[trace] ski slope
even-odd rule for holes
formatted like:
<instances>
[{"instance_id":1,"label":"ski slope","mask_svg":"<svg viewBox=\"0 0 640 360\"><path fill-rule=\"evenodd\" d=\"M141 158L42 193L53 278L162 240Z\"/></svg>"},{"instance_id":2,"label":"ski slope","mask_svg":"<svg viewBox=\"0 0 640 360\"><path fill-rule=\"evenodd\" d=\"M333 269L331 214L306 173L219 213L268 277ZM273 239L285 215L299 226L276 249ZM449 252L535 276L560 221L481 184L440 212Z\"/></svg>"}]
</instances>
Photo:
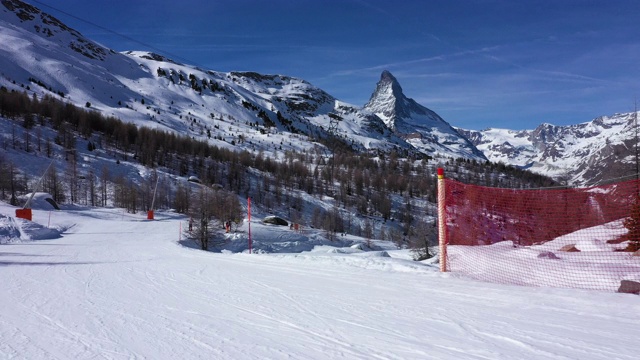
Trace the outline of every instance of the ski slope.
<instances>
[{"instance_id":1,"label":"ski slope","mask_svg":"<svg viewBox=\"0 0 640 360\"><path fill-rule=\"evenodd\" d=\"M640 298L634 295L574 290L508 286L477 282L438 273L434 267L408 260L405 252L362 252L349 248L316 247L313 251L285 254L214 253L197 250L179 243L185 219L171 213L156 213L156 221L147 221L145 215L124 214L121 209L83 209L55 211L34 210L34 226L13 217L15 208L0 203L0 235L8 238L13 225L24 234L0 245L0 359L636 359L640 346L635 334L640 334ZM267 237L276 229L252 222L254 238ZM51 229L49 239L29 239L30 230L42 234L42 228Z\"/></svg>"}]
</instances>

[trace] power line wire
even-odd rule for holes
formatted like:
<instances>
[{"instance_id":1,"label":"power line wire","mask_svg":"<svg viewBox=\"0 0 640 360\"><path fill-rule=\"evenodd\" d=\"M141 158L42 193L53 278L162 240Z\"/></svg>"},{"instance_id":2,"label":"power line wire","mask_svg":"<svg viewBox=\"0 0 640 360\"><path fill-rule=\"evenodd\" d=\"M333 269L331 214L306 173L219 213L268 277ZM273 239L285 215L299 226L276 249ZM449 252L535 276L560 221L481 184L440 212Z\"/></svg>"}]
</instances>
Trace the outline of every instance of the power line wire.
<instances>
[{"instance_id":1,"label":"power line wire","mask_svg":"<svg viewBox=\"0 0 640 360\"><path fill-rule=\"evenodd\" d=\"M37 0L29 0L32 2L48 8L65 15L82 22L90 25L104 31L132 42L143 46L167 57L173 59L181 60L186 64L191 64L202 68L206 68L196 62L195 62L178 55L172 53L158 48L154 46L144 42L138 40L129 36L110 29L90 21L69 13L65 11L41 2Z\"/></svg>"}]
</instances>

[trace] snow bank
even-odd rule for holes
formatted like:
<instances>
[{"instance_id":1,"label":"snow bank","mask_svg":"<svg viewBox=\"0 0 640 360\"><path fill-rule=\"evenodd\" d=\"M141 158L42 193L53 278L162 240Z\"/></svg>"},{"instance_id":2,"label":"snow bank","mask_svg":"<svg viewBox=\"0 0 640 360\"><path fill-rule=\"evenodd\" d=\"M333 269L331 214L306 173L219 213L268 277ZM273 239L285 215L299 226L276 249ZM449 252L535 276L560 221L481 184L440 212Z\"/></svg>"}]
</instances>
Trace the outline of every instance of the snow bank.
<instances>
[{"instance_id":1,"label":"snow bank","mask_svg":"<svg viewBox=\"0 0 640 360\"><path fill-rule=\"evenodd\" d=\"M0 244L3 244L18 241L21 239L21 234L18 226L15 222L15 218L1 214L0 215Z\"/></svg>"},{"instance_id":2,"label":"snow bank","mask_svg":"<svg viewBox=\"0 0 640 360\"><path fill-rule=\"evenodd\" d=\"M21 219L8 214L16 209L12 207L5 206L0 208L0 244L12 243L24 241L55 239L61 237L61 232L63 232L63 228L49 228L44 226L39 223ZM40 206L38 202L35 203Z\"/></svg>"},{"instance_id":3,"label":"snow bank","mask_svg":"<svg viewBox=\"0 0 640 360\"><path fill-rule=\"evenodd\" d=\"M59 210L60 208L58 204L53 200L53 196L47 193L41 192L36 192L31 199L29 203L29 208L36 210L47 210L45 211L54 210ZM25 204L34 193L30 193L23 196L18 197L21 204Z\"/></svg>"}]
</instances>

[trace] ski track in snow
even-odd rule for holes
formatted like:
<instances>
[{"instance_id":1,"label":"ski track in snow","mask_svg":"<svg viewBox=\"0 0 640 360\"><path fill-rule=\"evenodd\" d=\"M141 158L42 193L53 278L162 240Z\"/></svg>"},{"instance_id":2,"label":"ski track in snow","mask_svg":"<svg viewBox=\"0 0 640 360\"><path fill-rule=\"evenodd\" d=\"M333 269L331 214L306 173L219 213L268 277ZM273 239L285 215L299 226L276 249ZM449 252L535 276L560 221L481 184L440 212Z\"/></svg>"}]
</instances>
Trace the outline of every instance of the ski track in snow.
<instances>
[{"instance_id":1,"label":"ski track in snow","mask_svg":"<svg viewBox=\"0 0 640 360\"><path fill-rule=\"evenodd\" d=\"M461 279L423 267L399 267L398 259L316 251L299 254L233 254L204 252L177 244L181 219L172 214L156 213L156 221L146 221L142 215L125 214L115 209L54 212L51 225L68 229L60 239L16 242L0 246L0 273L4 281L0 299L0 358L65 359L385 359L635 359L640 347L628 334L640 333L640 303L636 296L592 291L506 286ZM271 228L254 224L254 236L268 236ZM45 224L47 213L34 211L34 220ZM0 212L10 216L14 209L0 204ZM286 232L276 232L278 236L286 240Z\"/></svg>"}]
</instances>

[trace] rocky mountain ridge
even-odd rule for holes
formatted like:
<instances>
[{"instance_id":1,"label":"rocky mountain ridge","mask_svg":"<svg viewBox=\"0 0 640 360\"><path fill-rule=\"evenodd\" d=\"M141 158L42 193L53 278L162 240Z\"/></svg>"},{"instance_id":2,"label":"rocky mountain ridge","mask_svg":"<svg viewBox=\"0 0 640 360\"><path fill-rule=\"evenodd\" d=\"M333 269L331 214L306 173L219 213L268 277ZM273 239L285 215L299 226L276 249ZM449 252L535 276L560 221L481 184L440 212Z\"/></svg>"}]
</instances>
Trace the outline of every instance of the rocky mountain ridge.
<instances>
[{"instance_id":1,"label":"rocky mountain ridge","mask_svg":"<svg viewBox=\"0 0 640 360\"><path fill-rule=\"evenodd\" d=\"M217 145L257 151L276 152L283 150L303 151L322 146L323 140L334 136L356 151L388 152L394 149L403 153L420 153L432 157L485 159L477 149L435 113L406 98L394 78L397 90L390 94L395 107L384 110L385 104L377 104L375 93L367 108L344 103L304 80L282 75L268 75L251 72L218 72L180 63L157 54L141 51L116 52L91 41L53 17L32 6L17 0L2 0L0 11L0 85L10 89L59 96L75 105L88 107L105 115L142 125L185 133ZM389 126L381 116L392 116L400 126ZM426 114L430 124L420 124ZM385 71L382 81L393 75Z\"/></svg>"},{"instance_id":2,"label":"rocky mountain ridge","mask_svg":"<svg viewBox=\"0 0 640 360\"><path fill-rule=\"evenodd\" d=\"M116 52L100 45L35 7L17 0L2 0L0 8L0 85L11 90L26 91L38 96L49 95L138 125L174 131L207 141L217 146L266 152L277 158L284 151L308 151L315 148L330 153L325 140L334 136L355 151L376 153L394 150L404 153L421 153L431 157L454 158L500 162L554 177L572 185L586 185L635 174L635 125L633 113L599 117L589 122L570 126L541 125L533 130L519 131L500 129L477 131L454 128L433 111L405 96L397 79L388 71L383 72L369 101L362 107L343 102L304 80L282 75L268 75L251 72L216 72L177 62L160 55L143 51Z\"/></svg>"},{"instance_id":3,"label":"rocky mountain ridge","mask_svg":"<svg viewBox=\"0 0 640 360\"><path fill-rule=\"evenodd\" d=\"M383 71L375 90L370 99L364 108L382 119L386 126L402 137L413 146L426 154L443 152L449 149L453 149L464 158L476 160L487 160L483 154L463 136L435 112L419 104L414 100L405 96L397 79L389 71Z\"/></svg>"},{"instance_id":4,"label":"rocky mountain ridge","mask_svg":"<svg viewBox=\"0 0 640 360\"><path fill-rule=\"evenodd\" d=\"M520 166L535 172L548 175L569 185L578 185L585 186L628 178L636 175L637 125L638 112L599 117L591 121L575 125L559 126L544 123L533 130L488 129L481 131L457 129L485 154L490 161Z\"/></svg>"}]
</instances>

